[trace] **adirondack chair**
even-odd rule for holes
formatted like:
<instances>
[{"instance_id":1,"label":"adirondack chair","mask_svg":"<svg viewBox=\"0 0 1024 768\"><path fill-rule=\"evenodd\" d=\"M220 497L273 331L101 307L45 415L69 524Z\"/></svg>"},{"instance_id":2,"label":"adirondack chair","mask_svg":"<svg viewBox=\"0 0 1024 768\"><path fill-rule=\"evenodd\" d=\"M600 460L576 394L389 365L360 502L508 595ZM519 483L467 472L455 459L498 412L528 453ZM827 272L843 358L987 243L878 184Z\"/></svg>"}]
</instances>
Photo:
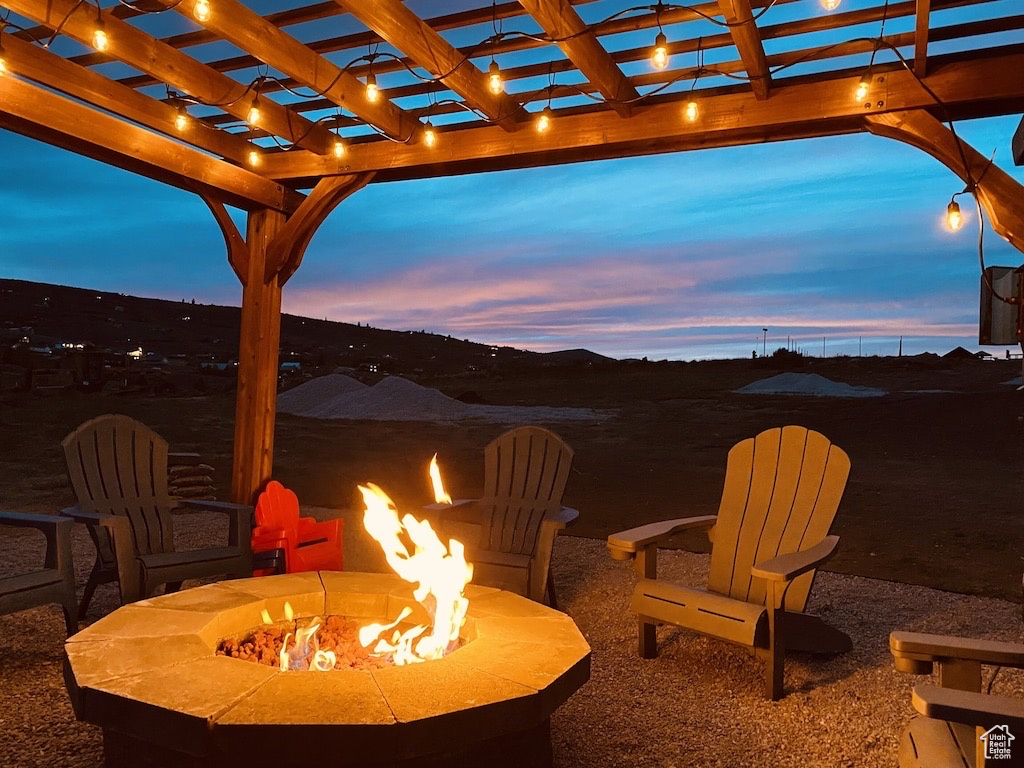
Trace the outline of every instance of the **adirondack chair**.
<instances>
[{"instance_id":1,"label":"adirondack chair","mask_svg":"<svg viewBox=\"0 0 1024 768\"><path fill-rule=\"evenodd\" d=\"M656 622L669 623L754 649L766 664L766 694L774 701L784 695L784 656L786 649L837 654L853 647L849 636L825 624L820 618L804 613L815 570L835 553L839 537L827 535L846 485L850 464L847 454L820 434L797 426L771 429L737 444L729 451L724 488L718 515L693 517L648 524L609 536L608 546L615 559L634 559L639 578L630 607L638 616L638 650L643 659L656 657ZM713 543L707 589L683 586L657 577L656 559L658 544L677 531L706 528Z\"/></svg>"},{"instance_id":2,"label":"adirondack chair","mask_svg":"<svg viewBox=\"0 0 1024 768\"><path fill-rule=\"evenodd\" d=\"M467 545L467 557L474 565L474 583L501 588L518 593L536 601L557 605L554 582L549 568L555 535L578 518L579 511L562 506L562 497L568 479L574 452L558 435L542 427L528 426L514 429L493 440L484 449L485 468L484 491L481 499L456 500L452 506L431 505L431 509L446 509L446 521L475 523L481 525L478 543Z\"/></svg>"},{"instance_id":3,"label":"adirondack chair","mask_svg":"<svg viewBox=\"0 0 1024 768\"><path fill-rule=\"evenodd\" d=\"M252 547L256 569L253 575L268 575L276 571L287 573L323 570L341 571L343 567L343 545L342 536L344 520L339 518L317 522L313 517L301 517L298 499L295 493L277 481L270 481L258 499L255 511L255 525L252 535ZM269 553L279 553L283 561L279 567L259 567L262 556Z\"/></svg>"},{"instance_id":4,"label":"adirondack chair","mask_svg":"<svg viewBox=\"0 0 1024 768\"><path fill-rule=\"evenodd\" d=\"M71 546L71 530L74 524L72 520L54 515L36 515L11 512L0 512L0 526L23 527L35 528L45 536L46 542L45 560L41 569L0 578L0 614L7 614L42 605L56 603L62 607L68 636L78 632L75 583Z\"/></svg>"},{"instance_id":5,"label":"adirondack chair","mask_svg":"<svg viewBox=\"0 0 1024 768\"><path fill-rule=\"evenodd\" d=\"M890 646L896 669L913 674L932 674L934 665L938 665L938 685L918 685L913 688L912 702L919 715L911 720L903 734L898 754L900 768L982 768L986 766L1018 766L1024 764L1024 700L981 693L981 666L1024 668L1024 644L978 640L948 636L898 631L890 634ZM1014 740L1009 742L1009 757L986 758L986 747L1006 738L1007 730Z\"/></svg>"},{"instance_id":6,"label":"adirondack chair","mask_svg":"<svg viewBox=\"0 0 1024 768\"><path fill-rule=\"evenodd\" d=\"M83 618L97 585L117 581L124 604L148 596L163 583L168 591L176 591L185 579L224 575L241 578L252 575L250 540L252 508L243 504L175 498L168 494L167 469L168 443L147 426L127 416L108 414L86 421L62 441L68 476L77 498L78 505L61 513L87 526L97 551L96 560L83 593L79 614ZM222 512L228 516L229 528L227 546L200 550L174 551L173 511L185 508Z\"/></svg>"}]
</instances>

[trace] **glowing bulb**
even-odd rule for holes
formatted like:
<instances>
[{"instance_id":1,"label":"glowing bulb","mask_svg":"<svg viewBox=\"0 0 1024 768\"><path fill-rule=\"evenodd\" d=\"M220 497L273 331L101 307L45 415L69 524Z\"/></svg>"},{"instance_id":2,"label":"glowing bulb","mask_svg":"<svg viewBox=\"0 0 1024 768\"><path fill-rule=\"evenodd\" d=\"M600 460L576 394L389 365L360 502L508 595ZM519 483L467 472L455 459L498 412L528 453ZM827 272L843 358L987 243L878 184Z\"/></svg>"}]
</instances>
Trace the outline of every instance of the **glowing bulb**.
<instances>
[{"instance_id":1,"label":"glowing bulb","mask_svg":"<svg viewBox=\"0 0 1024 768\"><path fill-rule=\"evenodd\" d=\"M841 0L821 0L821 4L823 8L827 11L833 11L837 9L840 4Z\"/></svg>"},{"instance_id":2,"label":"glowing bulb","mask_svg":"<svg viewBox=\"0 0 1024 768\"><path fill-rule=\"evenodd\" d=\"M247 114L246 122L251 126L256 126L259 122L261 118L261 113L257 102L257 98L254 98L251 106Z\"/></svg>"},{"instance_id":3,"label":"glowing bulb","mask_svg":"<svg viewBox=\"0 0 1024 768\"><path fill-rule=\"evenodd\" d=\"M656 38L651 58L652 66L657 69L662 69L666 68L669 62L669 56L667 48L667 39L663 32L659 32Z\"/></svg>"},{"instance_id":4,"label":"glowing bulb","mask_svg":"<svg viewBox=\"0 0 1024 768\"><path fill-rule=\"evenodd\" d=\"M963 220L958 203L955 200L950 202L947 208L946 222L949 229L954 232L958 231L962 226Z\"/></svg>"},{"instance_id":5,"label":"glowing bulb","mask_svg":"<svg viewBox=\"0 0 1024 768\"><path fill-rule=\"evenodd\" d=\"M5 56L5 52L2 45L0 45L0 77L6 74L7 68Z\"/></svg>"},{"instance_id":6,"label":"glowing bulb","mask_svg":"<svg viewBox=\"0 0 1024 768\"><path fill-rule=\"evenodd\" d=\"M365 93L367 101L372 102L376 102L379 97L379 89L377 85L376 79L374 74L371 71L367 76Z\"/></svg>"},{"instance_id":7,"label":"glowing bulb","mask_svg":"<svg viewBox=\"0 0 1024 768\"><path fill-rule=\"evenodd\" d=\"M104 29L102 19L97 19L97 25L93 33L92 42L94 49L100 52L103 52L107 50L109 46L109 39Z\"/></svg>"},{"instance_id":8,"label":"glowing bulb","mask_svg":"<svg viewBox=\"0 0 1024 768\"><path fill-rule=\"evenodd\" d=\"M536 128L539 133L544 133L550 128L551 118L551 111L550 107L546 107L539 115L536 121Z\"/></svg>"},{"instance_id":9,"label":"glowing bulb","mask_svg":"<svg viewBox=\"0 0 1024 768\"><path fill-rule=\"evenodd\" d=\"M855 100L862 101L866 98L870 87L870 75L866 74L859 80L855 93Z\"/></svg>"},{"instance_id":10,"label":"glowing bulb","mask_svg":"<svg viewBox=\"0 0 1024 768\"><path fill-rule=\"evenodd\" d=\"M250 166L255 167L260 164L260 153L256 150L250 150L248 154L248 162Z\"/></svg>"},{"instance_id":11,"label":"glowing bulb","mask_svg":"<svg viewBox=\"0 0 1024 768\"><path fill-rule=\"evenodd\" d=\"M503 81L499 67L496 61L492 60L489 67L488 76L488 87L491 93L498 95L503 92Z\"/></svg>"},{"instance_id":12,"label":"glowing bulb","mask_svg":"<svg viewBox=\"0 0 1024 768\"><path fill-rule=\"evenodd\" d=\"M691 100L686 105L684 109L684 117L689 122L695 122L698 118L700 114L699 107L696 101Z\"/></svg>"},{"instance_id":13,"label":"glowing bulb","mask_svg":"<svg viewBox=\"0 0 1024 768\"><path fill-rule=\"evenodd\" d=\"M175 126L178 131L184 131L188 127L189 117L184 105L178 105L177 112L175 119Z\"/></svg>"},{"instance_id":14,"label":"glowing bulb","mask_svg":"<svg viewBox=\"0 0 1024 768\"><path fill-rule=\"evenodd\" d=\"M211 15L211 9L209 0L197 0L194 6L194 15L197 20L201 22L205 22L209 20Z\"/></svg>"},{"instance_id":15,"label":"glowing bulb","mask_svg":"<svg viewBox=\"0 0 1024 768\"><path fill-rule=\"evenodd\" d=\"M343 141L339 138L335 140L333 147L333 154L335 158L340 158L344 156L345 152L345 145Z\"/></svg>"},{"instance_id":16,"label":"glowing bulb","mask_svg":"<svg viewBox=\"0 0 1024 768\"><path fill-rule=\"evenodd\" d=\"M426 146L430 148L435 147L437 140L436 132L429 120L424 123L423 140Z\"/></svg>"}]
</instances>

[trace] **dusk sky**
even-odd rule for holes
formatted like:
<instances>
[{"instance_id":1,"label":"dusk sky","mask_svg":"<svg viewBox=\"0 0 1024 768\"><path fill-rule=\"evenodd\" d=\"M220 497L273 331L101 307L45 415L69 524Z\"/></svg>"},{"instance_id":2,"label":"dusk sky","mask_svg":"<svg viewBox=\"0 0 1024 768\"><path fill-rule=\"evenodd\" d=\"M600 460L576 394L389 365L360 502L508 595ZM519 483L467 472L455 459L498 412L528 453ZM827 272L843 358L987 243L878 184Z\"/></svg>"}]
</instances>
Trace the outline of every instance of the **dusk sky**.
<instances>
[{"instance_id":1,"label":"dusk sky","mask_svg":"<svg viewBox=\"0 0 1024 768\"><path fill-rule=\"evenodd\" d=\"M812 356L826 354L896 354L901 336L904 354L977 346L980 280L976 212L968 196L959 197L967 222L955 235L942 225L947 202L964 184L932 157L901 143L866 134L430 180L369 185L339 206L312 241L299 271L285 287L283 305L288 313L401 330L420 329L478 341L543 351L583 347L611 356L679 359L746 357L766 343L768 353L788 342ZM196 196L1 130L0 151L6 163L0 181L0 276L146 296L239 306L242 289L226 261L222 238L206 206ZM959 135L1022 183L1024 168L1014 167L1009 146L1020 115L956 124ZM1022 255L987 228L985 264L1019 266Z\"/></svg>"}]
</instances>

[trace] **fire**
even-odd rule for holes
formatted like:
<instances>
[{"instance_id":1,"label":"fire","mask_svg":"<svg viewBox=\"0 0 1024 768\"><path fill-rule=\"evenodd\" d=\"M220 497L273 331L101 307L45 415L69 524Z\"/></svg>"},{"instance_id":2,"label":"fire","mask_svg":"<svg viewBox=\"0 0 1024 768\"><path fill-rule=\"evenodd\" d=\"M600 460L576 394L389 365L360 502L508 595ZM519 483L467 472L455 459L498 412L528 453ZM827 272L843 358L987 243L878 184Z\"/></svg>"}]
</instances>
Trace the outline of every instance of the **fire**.
<instances>
[{"instance_id":1,"label":"fire","mask_svg":"<svg viewBox=\"0 0 1024 768\"><path fill-rule=\"evenodd\" d=\"M456 642L468 608L468 601L463 595L464 586L472 579L473 567L465 560L463 543L452 539L447 549L427 521L406 514L400 520L394 502L377 486L369 482L365 487L359 486L366 508L364 515L364 528L381 546L389 565L404 580L417 585L413 592L414 598L426 607L433 620L433 627L417 626L403 633L395 630L390 641L380 638L374 648L374 653L391 655L396 666L442 657ZM390 625L370 625L361 632L361 641L366 647L379 634L394 628L407 616L407 612ZM413 543L411 554L403 539L403 534ZM440 487L439 475L434 488Z\"/></svg>"},{"instance_id":2,"label":"fire","mask_svg":"<svg viewBox=\"0 0 1024 768\"><path fill-rule=\"evenodd\" d=\"M393 501L377 486L369 482L366 487L358 486L366 506L363 520L365 529L380 545L390 566L404 580L416 585L412 596L426 608L432 619L432 626L419 625L403 632L397 628L413 611L407 606L392 623L371 623L359 629L359 641L364 648L373 644L372 654L389 657L397 666L440 658L456 646L469 604L463 593L473 574L473 566L465 560L465 551L462 543L451 538L446 548L428 522L407 514L400 518ZM286 635L279 657L281 671L300 670L329 671L335 667L337 659L334 651L320 650L316 634L320 627L320 618L313 618L309 625ZM442 484L435 453L429 472L437 503L452 503ZM290 604L285 602L285 620L292 621L294 613ZM272 624L269 612L263 608L262 617L265 623ZM414 545L411 553L406 541ZM383 636L390 632L390 640Z\"/></svg>"}]
</instances>

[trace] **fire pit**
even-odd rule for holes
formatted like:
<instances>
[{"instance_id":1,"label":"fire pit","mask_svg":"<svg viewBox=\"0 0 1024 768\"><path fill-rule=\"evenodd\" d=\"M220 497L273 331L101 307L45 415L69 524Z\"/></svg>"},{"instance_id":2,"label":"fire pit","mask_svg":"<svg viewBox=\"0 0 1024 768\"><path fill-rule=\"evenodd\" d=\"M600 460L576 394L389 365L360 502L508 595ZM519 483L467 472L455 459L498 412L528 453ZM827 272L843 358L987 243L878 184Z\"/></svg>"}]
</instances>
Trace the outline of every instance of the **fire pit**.
<instances>
[{"instance_id":1,"label":"fire pit","mask_svg":"<svg viewBox=\"0 0 1024 768\"><path fill-rule=\"evenodd\" d=\"M103 727L106 766L217 766L234 767L309 766L324 760L339 766L545 766L551 763L549 719L554 710L589 678L590 648L571 619L564 614L508 592L472 585L464 590L469 603L458 649L442 658L406 666L323 672L291 672L215 654L221 638L244 634L266 620L283 621L287 602L297 617L337 615L360 620L393 622L408 608L408 622L431 622L407 583L396 575L323 572L246 579L217 583L124 606L67 640L64 676L77 718Z\"/></svg>"}]
</instances>

